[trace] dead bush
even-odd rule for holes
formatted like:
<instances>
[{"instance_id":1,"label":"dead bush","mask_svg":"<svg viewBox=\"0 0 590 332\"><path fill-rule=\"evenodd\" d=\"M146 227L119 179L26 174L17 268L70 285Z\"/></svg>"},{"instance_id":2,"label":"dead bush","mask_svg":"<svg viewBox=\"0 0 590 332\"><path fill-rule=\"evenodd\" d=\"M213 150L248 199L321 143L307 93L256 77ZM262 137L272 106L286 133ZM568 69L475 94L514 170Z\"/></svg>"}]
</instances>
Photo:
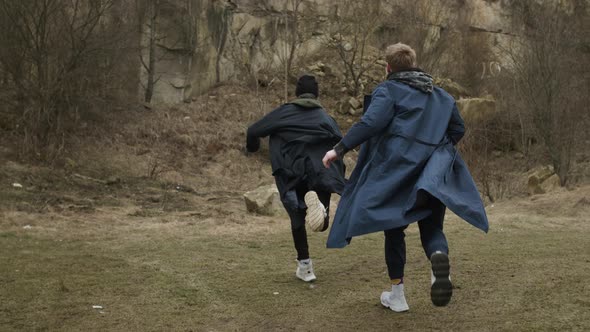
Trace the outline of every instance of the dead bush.
<instances>
[{"instance_id":1,"label":"dead bush","mask_svg":"<svg viewBox=\"0 0 590 332\"><path fill-rule=\"evenodd\" d=\"M380 1L346 1L340 6L336 6L336 12L333 35L327 45L330 49L335 50L340 61L343 66L347 86L352 95L356 96L360 93L364 93L364 87L361 80L369 68L375 64L367 60L368 51L375 33L380 26L384 17Z\"/></svg>"},{"instance_id":2,"label":"dead bush","mask_svg":"<svg viewBox=\"0 0 590 332\"><path fill-rule=\"evenodd\" d=\"M513 78L506 83L513 89L508 91L515 104L509 105L510 109L517 109L530 125L522 128L532 128L533 134L542 142L563 186L568 183L574 155L577 150L587 148L587 138L588 112L583 111L590 102L590 98L586 92L589 88L590 66L589 48L590 42L590 24L587 18L589 2L581 0L574 0L567 2L512 2L515 24L523 27L523 34L513 40L513 44L501 51L510 60L509 69ZM528 133L523 133L523 137L528 137Z\"/></svg>"},{"instance_id":3,"label":"dead bush","mask_svg":"<svg viewBox=\"0 0 590 332\"><path fill-rule=\"evenodd\" d=\"M6 112L12 114L15 121L11 129L17 131L22 138L21 154L50 162L63 151L69 131L85 113L110 105L136 82L129 80L129 67L121 60L131 44L129 40L133 25L125 15L128 4L110 0L90 2L79 0L24 0L20 1L0 0L0 55L0 68L3 78L0 82L3 92L0 96Z\"/></svg>"}]
</instances>

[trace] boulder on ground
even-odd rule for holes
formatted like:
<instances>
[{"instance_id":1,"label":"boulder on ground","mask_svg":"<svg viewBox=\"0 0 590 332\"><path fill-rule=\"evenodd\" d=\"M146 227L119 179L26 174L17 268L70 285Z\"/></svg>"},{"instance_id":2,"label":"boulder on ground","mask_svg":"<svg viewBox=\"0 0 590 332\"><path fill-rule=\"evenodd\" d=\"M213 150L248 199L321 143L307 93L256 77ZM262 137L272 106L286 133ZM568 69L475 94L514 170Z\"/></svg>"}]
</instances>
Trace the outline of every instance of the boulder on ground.
<instances>
[{"instance_id":1,"label":"boulder on ground","mask_svg":"<svg viewBox=\"0 0 590 332\"><path fill-rule=\"evenodd\" d=\"M550 192L558 190L561 186L561 182L559 177L557 174L553 174L548 178L541 183L541 188L545 193Z\"/></svg>"},{"instance_id":2,"label":"boulder on ground","mask_svg":"<svg viewBox=\"0 0 590 332\"><path fill-rule=\"evenodd\" d=\"M528 188L529 194L533 195L538 194L543 194L558 189L560 186L560 180L559 175L555 174L554 170L552 166L545 166L535 169L529 173L527 186Z\"/></svg>"},{"instance_id":3,"label":"boulder on ground","mask_svg":"<svg viewBox=\"0 0 590 332\"><path fill-rule=\"evenodd\" d=\"M489 119L495 114L496 110L496 101L492 99L486 98L465 98L463 99L456 100L456 103L461 115L465 121L470 122L481 122Z\"/></svg>"},{"instance_id":4,"label":"boulder on ground","mask_svg":"<svg viewBox=\"0 0 590 332\"><path fill-rule=\"evenodd\" d=\"M243 197L245 201L246 207L249 212L268 216L272 216L283 213L284 209L280 200L280 194L275 184L271 185L262 186L254 190L245 193Z\"/></svg>"}]
</instances>

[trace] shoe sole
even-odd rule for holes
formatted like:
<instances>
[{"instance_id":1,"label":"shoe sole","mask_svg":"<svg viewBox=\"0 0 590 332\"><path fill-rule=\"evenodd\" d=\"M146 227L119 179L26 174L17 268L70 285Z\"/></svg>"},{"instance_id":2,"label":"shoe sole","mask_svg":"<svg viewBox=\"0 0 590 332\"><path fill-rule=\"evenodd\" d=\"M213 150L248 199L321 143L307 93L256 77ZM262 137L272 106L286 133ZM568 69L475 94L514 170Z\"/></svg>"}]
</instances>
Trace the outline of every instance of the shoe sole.
<instances>
[{"instance_id":1,"label":"shoe sole","mask_svg":"<svg viewBox=\"0 0 590 332\"><path fill-rule=\"evenodd\" d=\"M303 277L301 277L296 273L295 275L298 279L308 283L317 280L317 276L316 278L315 276L309 279L307 279Z\"/></svg>"},{"instance_id":2,"label":"shoe sole","mask_svg":"<svg viewBox=\"0 0 590 332\"><path fill-rule=\"evenodd\" d=\"M317 280L317 278L313 278L308 280L301 278L297 276L298 279L304 282L309 283L313 282Z\"/></svg>"},{"instance_id":3,"label":"shoe sole","mask_svg":"<svg viewBox=\"0 0 590 332\"><path fill-rule=\"evenodd\" d=\"M305 194L304 200L307 207L305 221L309 226L312 231L317 232L325 230L327 228L325 224L324 216L323 205L319 199L315 191L310 191Z\"/></svg>"},{"instance_id":4,"label":"shoe sole","mask_svg":"<svg viewBox=\"0 0 590 332\"><path fill-rule=\"evenodd\" d=\"M431 287L431 297L432 303L436 306L445 306L451 301L453 287L449 277L450 273L450 268L449 259L447 255L443 253L434 253L431 258L432 269L435 279L435 280Z\"/></svg>"},{"instance_id":5,"label":"shoe sole","mask_svg":"<svg viewBox=\"0 0 590 332\"><path fill-rule=\"evenodd\" d=\"M329 218L326 217L325 219L322 227L319 231L319 232L323 232L327 230L329 226Z\"/></svg>"}]
</instances>

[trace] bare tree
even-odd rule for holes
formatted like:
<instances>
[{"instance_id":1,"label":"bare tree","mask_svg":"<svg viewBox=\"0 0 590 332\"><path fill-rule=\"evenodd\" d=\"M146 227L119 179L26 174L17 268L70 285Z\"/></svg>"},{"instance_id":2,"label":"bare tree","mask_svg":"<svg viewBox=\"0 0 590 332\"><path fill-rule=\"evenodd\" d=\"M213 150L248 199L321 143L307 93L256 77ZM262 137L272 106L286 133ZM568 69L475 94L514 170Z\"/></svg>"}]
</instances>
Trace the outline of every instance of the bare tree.
<instances>
[{"instance_id":1,"label":"bare tree","mask_svg":"<svg viewBox=\"0 0 590 332\"><path fill-rule=\"evenodd\" d=\"M288 54L287 68L287 72L290 73L292 68L293 63L295 56L296 50L300 42L298 35L299 35L299 26L300 6L303 0L289 0L288 4L291 17L290 33L289 40L290 48Z\"/></svg>"},{"instance_id":2,"label":"bare tree","mask_svg":"<svg viewBox=\"0 0 590 332\"><path fill-rule=\"evenodd\" d=\"M374 32L379 28L383 15L380 1L358 1L346 0L336 10L337 14L335 18L335 33L328 46L336 51L341 61L344 66L348 85L353 95L358 95L361 91L361 78L372 64L365 58L367 50Z\"/></svg>"},{"instance_id":3,"label":"bare tree","mask_svg":"<svg viewBox=\"0 0 590 332\"><path fill-rule=\"evenodd\" d=\"M19 130L25 141L22 151L46 160L51 159L63 150L67 127L79 118L80 114L93 108L92 104L106 99L113 84L111 76L116 65L116 55L128 37L125 22L114 12L123 11L122 4L116 5L114 0L105 0L98 2L90 2L79 0L24 0L20 1L0 0L0 41L3 46L0 51L0 68L7 76L3 86L7 95L1 97L3 102L19 120Z\"/></svg>"},{"instance_id":4,"label":"bare tree","mask_svg":"<svg viewBox=\"0 0 590 332\"><path fill-rule=\"evenodd\" d=\"M286 20L285 32L287 35L287 40L289 48L286 54L287 60L285 61L284 84L285 103L288 99L288 84L291 73L293 62L295 56L295 52L299 43L299 37L298 39L299 29L299 8L301 4L302 0L289 0L288 4L291 8L288 8L290 15L290 19L291 23L289 26L289 19Z\"/></svg>"},{"instance_id":5,"label":"bare tree","mask_svg":"<svg viewBox=\"0 0 590 332\"><path fill-rule=\"evenodd\" d=\"M149 19L147 25L149 30L148 43L148 63L145 62L142 54L140 54L140 60L147 74L144 98L144 102L150 103L153 96L155 85L159 79L159 77L156 78L157 54L158 20L159 0L148 0L148 11Z\"/></svg>"},{"instance_id":6,"label":"bare tree","mask_svg":"<svg viewBox=\"0 0 590 332\"><path fill-rule=\"evenodd\" d=\"M207 8L207 19L208 25L211 35L211 41L215 47L216 53L215 65L216 83L221 82L221 60L224 53L228 35L228 30L232 17L232 12L233 8L231 5L219 3L214 3Z\"/></svg>"},{"instance_id":7,"label":"bare tree","mask_svg":"<svg viewBox=\"0 0 590 332\"><path fill-rule=\"evenodd\" d=\"M283 14L276 18L274 22L274 34L272 43L276 50L276 55L279 61L278 65L282 71L284 83L284 101L287 102L289 93L288 94L289 83L293 77L292 74L292 69L297 49L300 44L299 31L299 23L300 15L299 10L302 0L288 0L285 5Z\"/></svg>"},{"instance_id":8,"label":"bare tree","mask_svg":"<svg viewBox=\"0 0 590 332\"><path fill-rule=\"evenodd\" d=\"M524 27L524 36L515 40L511 48L505 51L505 55L512 61L511 66L514 74L515 90L524 108L528 110L535 129L544 144L556 172L560 176L561 185L567 184L577 141L583 131L583 116L579 113L590 101L587 93L589 65L587 46L589 42L587 33L583 33L588 26L587 19L587 2L583 0L574 0L570 11L559 3L546 3L526 2L514 4L515 16Z\"/></svg>"}]
</instances>

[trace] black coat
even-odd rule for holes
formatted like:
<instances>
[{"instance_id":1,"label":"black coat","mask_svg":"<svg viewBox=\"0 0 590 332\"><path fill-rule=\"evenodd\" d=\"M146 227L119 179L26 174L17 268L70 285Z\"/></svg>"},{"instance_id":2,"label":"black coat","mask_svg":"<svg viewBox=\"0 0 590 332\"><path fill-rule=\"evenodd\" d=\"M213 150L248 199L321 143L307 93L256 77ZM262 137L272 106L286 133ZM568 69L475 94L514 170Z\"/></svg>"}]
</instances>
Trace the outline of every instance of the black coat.
<instances>
[{"instance_id":1,"label":"black coat","mask_svg":"<svg viewBox=\"0 0 590 332\"><path fill-rule=\"evenodd\" d=\"M328 170L323 166L322 159L326 152L342 139L342 135L334 119L328 115L321 105L314 99L303 98L280 106L249 127L247 133L247 150L252 153L259 149L261 137L269 136L270 157L272 169L281 198L286 205L301 207L302 202L285 202L286 194L301 184L307 185L309 190L324 191L334 193L341 193L344 187L345 181L344 176L345 170L343 161L336 161Z\"/></svg>"}]
</instances>

